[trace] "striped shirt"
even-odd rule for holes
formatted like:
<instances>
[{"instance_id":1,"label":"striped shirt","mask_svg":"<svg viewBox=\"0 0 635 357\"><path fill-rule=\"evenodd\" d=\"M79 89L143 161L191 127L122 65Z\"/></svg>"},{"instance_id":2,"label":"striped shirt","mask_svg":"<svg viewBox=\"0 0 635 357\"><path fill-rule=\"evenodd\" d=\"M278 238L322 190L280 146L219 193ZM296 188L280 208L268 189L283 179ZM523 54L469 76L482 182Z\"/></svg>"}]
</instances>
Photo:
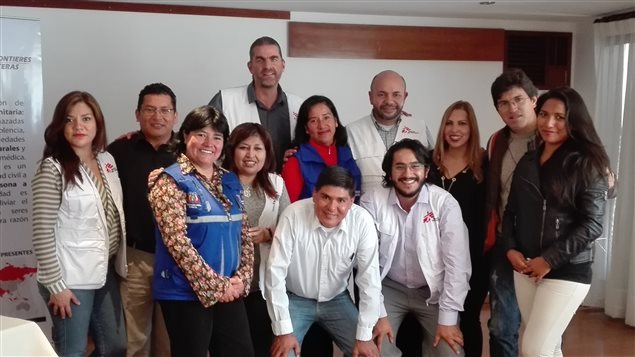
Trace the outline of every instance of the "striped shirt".
<instances>
[{"instance_id":1,"label":"striped shirt","mask_svg":"<svg viewBox=\"0 0 635 357\"><path fill-rule=\"evenodd\" d=\"M55 229L57 221L59 208L61 204L63 188L62 175L51 161L43 160L38 168L32 181L33 203L33 231L32 238L35 254L38 261L38 282L45 286L54 295L68 288L62 277L61 269L56 254ZM122 232L117 209L107 187L98 182L90 170L82 162L82 167L98 188L106 214L107 226L109 234L109 255L112 256L116 253L121 241ZM100 165L98 164L103 181L107 186L107 182Z\"/></svg>"}]
</instances>

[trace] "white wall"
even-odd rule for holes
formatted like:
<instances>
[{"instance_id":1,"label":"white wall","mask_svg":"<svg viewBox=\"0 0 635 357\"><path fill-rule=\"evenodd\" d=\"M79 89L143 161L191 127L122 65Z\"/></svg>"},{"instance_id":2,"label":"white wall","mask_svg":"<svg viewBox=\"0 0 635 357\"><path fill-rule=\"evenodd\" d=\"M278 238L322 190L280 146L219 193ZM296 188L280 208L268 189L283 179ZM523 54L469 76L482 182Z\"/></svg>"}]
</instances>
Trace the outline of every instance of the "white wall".
<instances>
[{"instance_id":1,"label":"white wall","mask_svg":"<svg viewBox=\"0 0 635 357\"><path fill-rule=\"evenodd\" d=\"M276 38L285 49L287 41L287 21L283 20L143 13L12 7L0 7L1 16L36 18L41 19L44 84L44 119L49 118L58 99L69 90L80 89L89 91L98 99L106 115L109 138L113 139L120 134L138 128L133 115L138 93L145 84L160 81L170 86L178 96L178 108L181 119L195 106L206 104L215 92L222 88L248 83L250 79L246 66L249 45L255 38L266 35ZM324 94L334 100L343 122L348 123L370 112L367 93L372 76L383 69L396 69L406 78L409 94L405 110L426 121L435 134L442 113L449 104L459 99L468 100L474 105L481 129L483 141L502 124L493 107L489 92L490 83L503 70L501 62L355 60L287 58L287 68L282 80L284 90L306 97L313 94ZM590 28L571 22L552 22L346 15L309 13L291 13L292 21L332 22L424 26L478 27L542 31L574 31L574 56L585 56L592 52L592 41L583 33L583 41L578 41L578 31L586 31ZM592 61L584 60L578 61L574 58L574 86L578 81L591 88L593 80Z\"/></svg>"}]
</instances>

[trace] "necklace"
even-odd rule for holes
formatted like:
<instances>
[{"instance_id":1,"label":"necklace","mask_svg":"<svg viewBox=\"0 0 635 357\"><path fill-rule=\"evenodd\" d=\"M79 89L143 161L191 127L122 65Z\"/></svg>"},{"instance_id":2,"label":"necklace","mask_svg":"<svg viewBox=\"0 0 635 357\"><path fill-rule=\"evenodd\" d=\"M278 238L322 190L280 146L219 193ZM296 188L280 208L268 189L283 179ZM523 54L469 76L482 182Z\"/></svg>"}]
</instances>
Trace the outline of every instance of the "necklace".
<instances>
[{"instance_id":1,"label":"necklace","mask_svg":"<svg viewBox=\"0 0 635 357\"><path fill-rule=\"evenodd\" d=\"M241 185L243 188L243 196L247 198L250 198L252 194L252 186L248 184L245 184L241 183Z\"/></svg>"},{"instance_id":2,"label":"necklace","mask_svg":"<svg viewBox=\"0 0 635 357\"><path fill-rule=\"evenodd\" d=\"M446 177L444 176L441 177L442 188L447 191L450 192L451 189L456 180L456 177L449 179L450 183L448 187L446 189L445 183Z\"/></svg>"}]
</instances>

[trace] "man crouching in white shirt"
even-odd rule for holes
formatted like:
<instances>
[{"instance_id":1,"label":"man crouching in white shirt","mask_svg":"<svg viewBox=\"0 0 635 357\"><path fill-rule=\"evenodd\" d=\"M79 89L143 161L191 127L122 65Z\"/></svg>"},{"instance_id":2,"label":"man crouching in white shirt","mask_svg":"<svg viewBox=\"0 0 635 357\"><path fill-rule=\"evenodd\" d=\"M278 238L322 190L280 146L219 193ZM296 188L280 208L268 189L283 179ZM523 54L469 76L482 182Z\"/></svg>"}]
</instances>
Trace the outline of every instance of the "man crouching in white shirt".
<instances>
[{"instance_id":1,"label":"man crouching in white shirt","mask_svg":"<svg viewBox=\"0 0 635 357\"><path fill-rule=\"evenodd\" d=\"M392 332L385 318L379 320L381 307L381 287L378 258L378 239L373 220L366 210L353 204L355 186L354 179L348 171L340 167L334 166L323 169L319 177L312 198L298 201L287 207L278 222L267 264L265 296L275 338L271 350L271 357L299 356L301 344L307 331L313 323L318 323L328 332L346 356L379 356L379 347L385 334L392 339ZM359 311L355 306L347 289L348 281L355 265L357 269L356 282L360 289Z\"/></svg>"},{"instance_id":2,"label":"man crouching in white shirt","mask_svg":"<svg viewBox=\"0 0 635 357\"><path fill-rule=\"evenodd\" d=\"M418 140L403 139L389 148L381 165L384 172L383 186L363 195L360 203L374 218L380 238L379 251L384 303L391 327L397 331L406 314L412 312L423 327L423 356L448 356L463 355L463 337L459 327L458 312L463 310L464 301L468 291L471 269L467 228L463 222L459 204L450 193L436 186L425 183L431 160L428 152ZM382 348L382 356L401 356L399 349L394 345L385 341Z\"/></svg>"}]
</instances>

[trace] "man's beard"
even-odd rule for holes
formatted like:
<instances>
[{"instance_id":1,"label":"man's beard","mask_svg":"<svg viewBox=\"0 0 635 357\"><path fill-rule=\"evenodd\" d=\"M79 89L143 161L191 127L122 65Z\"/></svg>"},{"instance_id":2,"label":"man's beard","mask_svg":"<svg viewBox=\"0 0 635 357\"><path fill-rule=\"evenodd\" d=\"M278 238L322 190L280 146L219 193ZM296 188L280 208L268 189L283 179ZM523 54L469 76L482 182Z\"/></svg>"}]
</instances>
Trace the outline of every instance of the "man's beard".
<instances>
[{"instance_id":1,"label":"man's beard","mask_svg":"<svg viewBox=\"0 0 635 357\"><path fill-rule=\"evenodd\" d=\"M422 180L418 178L415 178L416 182L419 183L419 184L418 188L411 192L406 192L402 190L394 183L393 182L393 186L398 194L399 195L405 198L412 198L418 196L422 188L425 183L425 180ZM405 180L409 179L411 178L405 178L407 179Z\"/></svg>"}]
</instances>

